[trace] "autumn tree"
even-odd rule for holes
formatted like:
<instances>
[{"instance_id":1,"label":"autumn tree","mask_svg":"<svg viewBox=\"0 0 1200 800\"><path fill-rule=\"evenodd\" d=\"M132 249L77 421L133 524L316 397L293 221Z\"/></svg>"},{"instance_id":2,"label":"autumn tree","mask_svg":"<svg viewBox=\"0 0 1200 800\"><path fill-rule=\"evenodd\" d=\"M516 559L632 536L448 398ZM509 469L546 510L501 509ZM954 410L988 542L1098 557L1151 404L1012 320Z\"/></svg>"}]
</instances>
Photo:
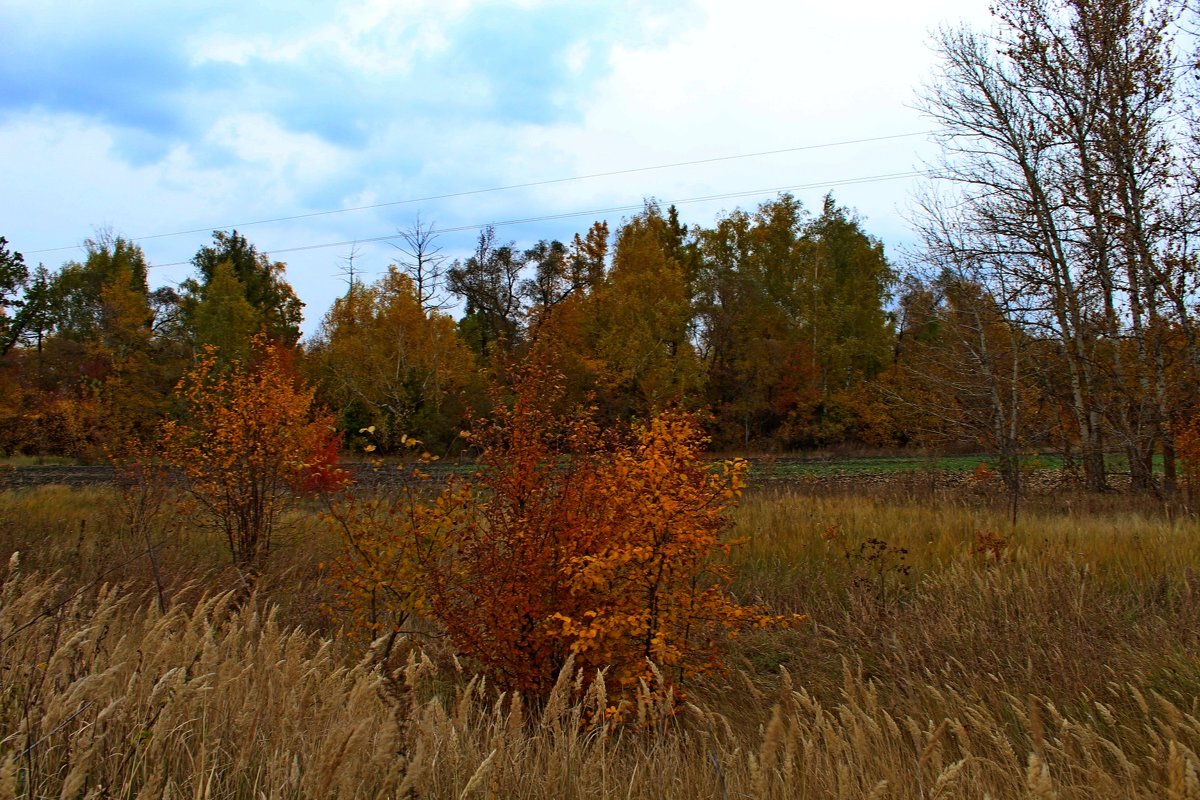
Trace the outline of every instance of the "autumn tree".
<instances>
[{"instance_id":1,"label":"autumn tree","mask_svg":"<svg viewBox=\"0 0 1200 800\"><path fill-rule=\"evenodd\" d=\"M812 407L818 399L815 379L796 316L794 292L797 246L802 234L801 208L791 197L784 197L777 203L764 203L754 215L738 210L722 217L713 228L700 232L701 267L695 293L699 351L706 367L705 397L714 416L718 444L744 446L773 439L786 416L799 406Z\"/></svg>"},{"instance_id":2,"label":"autumn tree","mask_svg":"<svg viewBox=\"0 0 1200 800\"><path fill-rule=\"evenodd\" d=\"M17 294L28 285L29 273L22 254L8 250L7 240L0 236L0 446L5 452L15 449L22 438L21 432L25 426L22 419L22 405L23 395L19 365L17 359L7 358L10 351L20 341L24 327L22 316L24 302Z\"/></svg>"},{"instance_id":3,"label":"autumn tree","mask_svg":"<svg viewBox=\"0 0 1200 800\"><path fill-rule=\"evenodd\" d=\"M371 286L354 283L343 297L337 299L308 348L310 369L318 383L321 399L338 413L343 428L353 437L359 428L374 426L372 442L385 451L395 451L404 437L418 436L433 446L446 447L463 427L468 401L480 392L474 356L457 336L453 319L443 312L425 307L413 278L392 267Z\"/></svg>"},{"instance_id":4,"label":"autumn tree","mask_svg":"<svg viewBox=\"0 0 1200 800\"><path fill-rule=\"evenodd\" d=\"M597 383L604 412L614 419L647 418L679 401L696 402L702 382L702 369L694 347L692 332L692 290L684 262L676 257L681 251L680 233L653 203L617 231L611 269L595 291L595 352L603 370Z\"/></svg>"},{"instance_id":5,"label":"autumn tree","mask_svg":"<svg viewBox=\"0 0 1200 800\"><path fill-rule=\"evenodd\" d=\"M604 357L598 352L600 296L606 277L609 229L605 222L597 222L583 235L575 235L569 244L554 240L543 240L521 251L514 242L499 245L491 228L481 231L475 254L464 262L456 262L448 272L450 290L465 301L465 312L458 326L460 336L476 354L493 379L505 380L513 364L530 357L567 375L572 388L568 394L577 401L595 389Z\"/></svg>"},{"instance_id":6,"label":"autumn tree","mask_svg":"<svg viewBox=\"0 0 1200 800\"><path fill-rule=\"evenodd\" d=\"M245 361L222 362L213 348L208 346L177 386L178 397L185 410L182 419L166 421L161 430L165 459L184 474L188 491L226 541L234 564L251 575L267 557L282 514L305 492L341 484L342 476L336 466L338 442L330 415L315 406L313 390L301 384L294 369L291 350L260 335L252 342L251 357Z\"/></svg>"},{"instance_id":7,"label":"autumn tree","mask_svg":"<svg viewBox=\"0 0 1200 800\"><path fill-rule=\"evenodd\" d=\"M860 386L874 378L886 364L892 333L886 306L895 277L879 243L866 234L854 216L827 197L820 217L809 219L798 201L786 194L761 204L755 212L736 211L721 218L713 229L699 232L699 269L695 287L698 340L706 365L706 393L725 443L747 445L754 439L792 446L833 443L854 436Z\"/></svg>"},{"instance_id":8,"label":"autumn tree","mask_svg":"<svg viewBox=\"0 0 1200 800\"><path fill-rule=\"evenodd\" d=\"M141 248L123 237L107 232L102 232L85 243L86 256L83 262L67 262L53 278L51 290L55 334L60 338L80 343L87 343L102 335L106 319L103 295L106 288L119 288L130 291L144 298L148 295L148 263Z\"/></svg>"},{"instance_id":9,"label":"autumn tree","mask_svg":"<svg viewBox=\"0 0 1200 800\"><path fill-rule=\"evenodd\" d=\"M965 272L947 267L928 283L910 283L904 302L908 317L892 372L880 387L910 441L939 448L965 448L989 454L1004 486L1014 523L1023 491L1022 461L1031 447L1047 446L1055 422L1044 390L1043 371L1054 366L1038 362L1046 354L1014 319L1004 297L995 297Z\"/></svg>"},{"instance_id":10,"label":"autumn tree","mask_svg":"<svg viewBox=\"0 0 1200 800\"><path fill-rule=\"evenodd\" d=\"M570 246L558 241L542 240L524 252L524 263L533 269L533 275L522 282L520 292L527 305L529 337L534 338L542 322L564 301L587 294L603 280L607 249L608 226L604 223L595 223L583 239L577 233Z\"/></svg>"},{"instance_id":11,"label":"autumn tree","mask_svg":"<svg viewBox=\"0 0 1200 800\"><path fill-rule=\"evenodd\" d=\"M122 237L105 232L85 243L86 258L68 263L54 273L39 267L28 286L19 316L22 344L31 349L20 354L27 391L25 415L41 447L82 457L96 457L103 445L131 433L146 434L164 410L172 381L170 367L161 356L153 336L153 312L149 305L148 264L140 248Z\"/></svg>"},{"instance_id":12,"label":"autumn tree","mask_svg":"<svg viewBox=\"0 0 1200 800\"><path fill-rule=\"evenodd\" d=\"M443 504L428 503L430 474L424 469L439 458L423 448L423 441L404 435L397 441L398 451L385 462L379 458L368 468L393 472L386 485L375 487L348 483L344 491L326 494L326 509L320 518L343 543L342 552L327 565L327 575L336 592L325 610L349 637L370 642L381 636L405 632L413 615L430 615L426 568L458 527L460 518ZM372 425L359 430L371 442L378 432Z\"/></svg>"}]
</instances>

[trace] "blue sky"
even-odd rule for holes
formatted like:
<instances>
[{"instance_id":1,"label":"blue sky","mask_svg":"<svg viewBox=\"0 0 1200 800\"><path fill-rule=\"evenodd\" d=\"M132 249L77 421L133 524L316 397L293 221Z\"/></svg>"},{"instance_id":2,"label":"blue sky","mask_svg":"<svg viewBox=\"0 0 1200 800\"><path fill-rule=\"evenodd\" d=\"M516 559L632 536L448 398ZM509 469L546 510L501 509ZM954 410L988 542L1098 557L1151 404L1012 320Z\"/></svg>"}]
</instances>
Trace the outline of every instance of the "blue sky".
<instances>
[{"instance_id":1,"label":"blue sky","mask_svg":"<svg viewBox=\"0 0 1200 800\"><path fill-rule=\"evenodd\" d=\"M915 89L934 66L927 33L941 23L987 25L986 0L843 4L720 0L539 2L535 0L377 0L254 3L8 0L0 8L0 187L0 233L31 262L54 267L79 255L81 242L103 227L143 241L156 286L186 277L186 263L208 234L156 235L237 225L252 241L289 265L288 276L307 306L305 330L311 332L343 285L338 280L349 245L294 251L298 247L390 236L420 216L441 229L638 204L647 196L668 202L791 186L810 209L835 181L912 171L931 153L922 135L416 202L401 201L576 176L924 131L930 126L912 109ZM914 181L898 179L832 187L838 201L859 210L868 229L894 251L908 239L903 213ZM499 235L525 245L587 229L592 215L500 228ZM756 205L766 195L679 204L684 221L710 225L722 210ZM383 270L396 254L385 242L361 245L355 263L369 275ZM474 232L445 233L440 243L451 256L468 253ZM245 223L379 204L383 207L265 224ZM615 227L623 213L600 214Z\"/></svg>"}]
</instances>

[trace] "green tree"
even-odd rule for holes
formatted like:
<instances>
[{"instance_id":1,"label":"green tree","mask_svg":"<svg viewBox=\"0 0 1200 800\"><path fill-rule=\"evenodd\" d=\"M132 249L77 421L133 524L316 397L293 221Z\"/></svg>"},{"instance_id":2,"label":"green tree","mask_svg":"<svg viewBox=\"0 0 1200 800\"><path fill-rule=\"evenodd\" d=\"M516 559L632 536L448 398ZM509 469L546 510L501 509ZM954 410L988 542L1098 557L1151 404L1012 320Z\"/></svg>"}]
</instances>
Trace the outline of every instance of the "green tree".
<instances>
[{"instance_id":1,"label":"green tree","mask_svg":"<svg viewBox=\"0 0 1200 800\"><path fill-rule=\"evenodd\" d=\"M138 295L148 304L148 264L140 247L122 237L107 232L85 242L86 258L81 262L67 262L54 277L49 288L49 302L54 332L57 337L81 343L90 342L102 337L105 324L105 316L103 296L105 289L119 284Z\"/></svg>"},{"instance_id":2,"label":"green tree","mask_svg":"<svg viewBox=\"0 0 1200 800\"><path fill-rule=\"evenodd\" d=\"M39 354L42 349L43 343L54 327L54 276L43 264L39 264L28 281L15 324L17 340L35 348Z\"/></svg>"},{"instance_id":3,"label":"green tree","mask_svg":"<svg viewBox=\"0 0 1200 800\"><path fill-rule=\"evenodd\" d=\"M803 230L802 208L792 197L786 195L761 205L754 215L738 210L721 218L713 229L700 232L700 263L696 300L700 347L706 367L706 399L714 414L717 445L745 445L774 438L783 420L799 406L811 407L816 399L812 394L812 372L799 325L795 287L799 246Z\"/></svg>"},{"instance_id":4,"label":"green tree","mask_svg":"<svg viewBox=\"0 0 1200 800\"><path fill-rule=\"evenodd\" d=\"M821 215L806 226L799 302L803 304L805 333L823 389L827 395L850 390L857 384L874 377L886 365L893 337L890 321L885 308L897 276L884 255L882 243L865 234L859 220L844 208L838 207L831 195L826 197Z\"/></svg>"},{"instance_id":5,"label":"green tree","mask_svg":"<svg viewBox=\"0 0 1200 800\"><path fill-rule=\"evenodd\" d=\"M194 280L185 287L192 296L203 296L205 287L216 277L220 264L228 264L233 276L240 282L245 299L257 316L257 327L261 326L272 340L292 348L299 340L303 305L283 276L287 267L283 262L272 261L235 230L230 232L214 231L212 244L202 247L192 259L192 263L199 273L199 281Z\"/></svg>"},{"instance_id":6,"label":"green tree","mask_svg":"<svg viewBox=\"0 0 1200 800\"><path fill-rule=\"evenodd\" d=\"M715 415L719 443L748 445L753 440L772 441L789 446L823 444L854 436L860 414L858 389L887 365L892 337L890 319L885 309L894 276L880 245L863 231L857 219L827 196L821 216L809 220L796 198L786 194L760 205L753 214L738 210L722 218L713 229L700 232L695 297L699 344L706 368L706 397Z\"/></svg>"},{"instance_id":7,"label":"green tree","mask_svg":"<svg viewBox=\"0 0 1200 800\"><path fill-rule=\"evenodd\" d=\"M244 360L249 356L251 340L262 324L262 318L247 299L244 285L234 272L232 261L221 261L214 266L212 275L199 289L199 294L190 309L192 336L197 347L213 346L222 361Z\"/></svg>"},{"instance_id":8,"label":"green tree","mask_svg":"<svg viewBox=\"0 0 1200 800\"><path fill-rule=\"evenodd\" d=\"M21 334L19 310L14 320L12 309L20 309L23 304L16 294L26 287L29 277L29 272L21 253L9 250L7 240L0 235L0 356L5 355L19 339Z\"/></svg>"}]
</instances>

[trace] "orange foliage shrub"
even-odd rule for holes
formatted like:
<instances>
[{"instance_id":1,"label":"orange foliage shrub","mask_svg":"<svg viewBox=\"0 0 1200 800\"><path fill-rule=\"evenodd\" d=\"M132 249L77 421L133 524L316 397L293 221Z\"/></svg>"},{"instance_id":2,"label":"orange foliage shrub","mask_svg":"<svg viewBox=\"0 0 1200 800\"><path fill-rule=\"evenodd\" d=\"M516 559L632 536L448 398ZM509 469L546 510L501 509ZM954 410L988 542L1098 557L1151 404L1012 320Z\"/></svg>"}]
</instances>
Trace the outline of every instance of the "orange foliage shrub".
<instances>
[{"instance_id":1,"label":"orange foliage shrub","mask_svg":"<svg viewBox=\"0 0 1200 800\"><path fill-rule=\"evenodd\" d=\"M666 412L624 438L602 432L587 415L555 416L551 411L560 388L540 370L532 367L517 383L515 402L471 435L481 450L481 468L472 482L451 481L433 502L422 504L398 527L396 553L417 542L407 553L419 563L408 575L420 584L423 600L461 652L475 659L501 686L544 698L570 657L589 679L600 669L617 698L631 699L641 681L656 685L655 666L660 667L673 693L693 674L718 667L721 641L747 628L792 622L736 603L728 594L728 512L743 488L747 463L738 459L713 468L703 457L704 438L698 423L685 413Z\"/></svg>"},{"instance_id":2,"label":"orange foliage shrub","mask_svg":"<svg viewBox=\"0 0 1200 800\"><path fill-rule=\"evenodd\" d=\"M250 363L221 364L214 349L208 347L175 389L187 409L185 419L163 423L164 458L186 475L188 491L225 536L235 565L253 565L267 556L279 516L296 501L297 494L340 485L346 478L337 467L337 440L330 415L313 407L313 390L300 384L287 351L259 336L254 339Z\"/></svg>"}]
</instances>

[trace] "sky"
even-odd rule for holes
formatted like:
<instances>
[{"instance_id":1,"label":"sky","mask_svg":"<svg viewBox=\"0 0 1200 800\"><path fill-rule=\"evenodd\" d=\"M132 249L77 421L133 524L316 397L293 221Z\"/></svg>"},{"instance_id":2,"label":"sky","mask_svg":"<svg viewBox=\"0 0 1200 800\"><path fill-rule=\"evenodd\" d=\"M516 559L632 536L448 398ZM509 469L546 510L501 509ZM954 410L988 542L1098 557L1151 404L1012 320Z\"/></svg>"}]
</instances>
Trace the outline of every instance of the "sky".
<instances>
[{"instance_id":1,"label":"sky","mask_svg":"<svg viewBox=\"0 0 1200 800\"><path fill-rule=\"evenodd\" d=\"M480 225L495 224L498 239L526 248L541 239L568 239L603 218L614 228L651 198L677 207L684 222L706 226L734 208L750 209L788 189L814 212L827 192L856 212L896 263L912 240L907 214L923 163L935 156L928 122L915 108L919 88L937 68L930 35L941 25L988 28L987 0L861 0L855 4L760 0L298 0L239 3L208 0L4 0L0 16L0 234L31 263L55 267L83 256L83 241L107 231L137 240L151 261L151 287L176 284L192 273L188 261L216 229L236 228L262 251L288 264L287 277L305 304L305 333L313 334L334 298L345 291L346 262L353 250L355 270L370 281L401 256L388 238L420 221L441 232L437 242L449 258L469 256Z\"/></svg>"}]
</instances>

